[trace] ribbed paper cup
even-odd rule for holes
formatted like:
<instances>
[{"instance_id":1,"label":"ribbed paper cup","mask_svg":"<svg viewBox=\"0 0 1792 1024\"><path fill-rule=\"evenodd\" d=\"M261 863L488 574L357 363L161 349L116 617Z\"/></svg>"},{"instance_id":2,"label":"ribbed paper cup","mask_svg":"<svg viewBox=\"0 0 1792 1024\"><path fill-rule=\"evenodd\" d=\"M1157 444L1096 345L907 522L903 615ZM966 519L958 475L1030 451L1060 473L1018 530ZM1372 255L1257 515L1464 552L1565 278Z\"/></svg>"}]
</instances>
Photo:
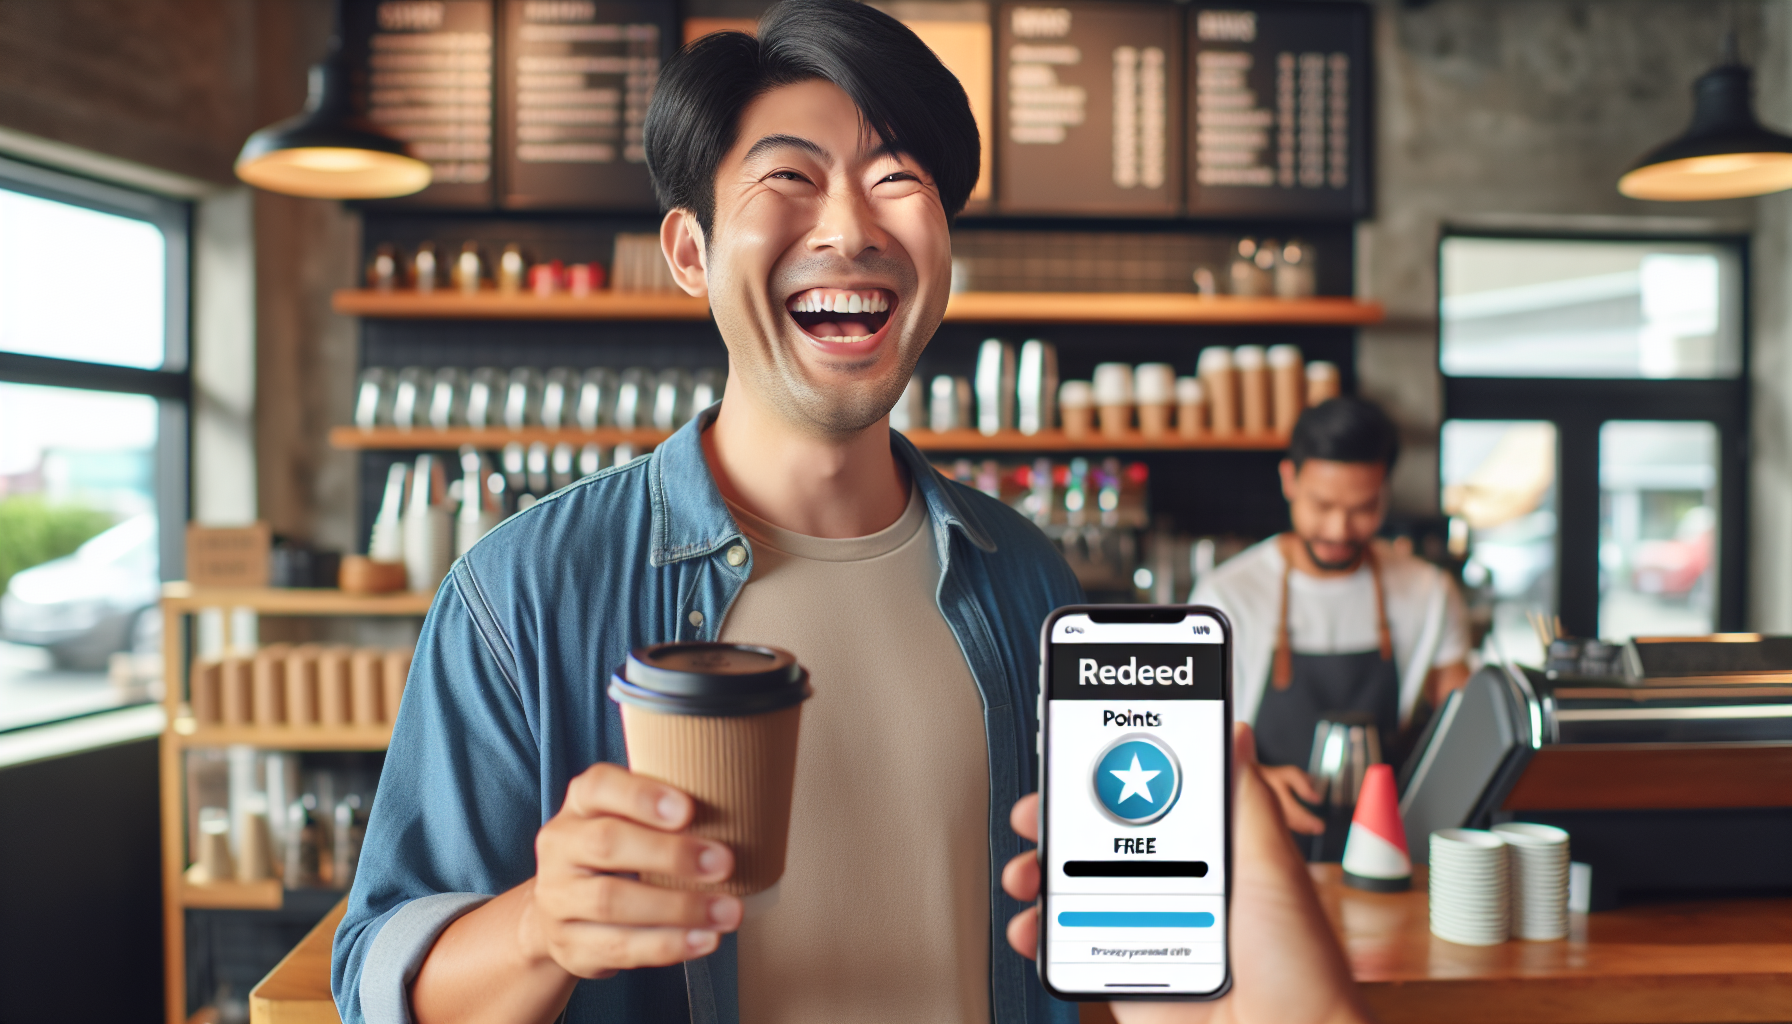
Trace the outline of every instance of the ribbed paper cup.
<instances>
[{"instance_id":1,"label":"ribbed paper cup","mask_svg":"<svg viewBox=\"0 0 1792 1024\"><path fill-rule=\"evenodd\" d=\"M1430 867L1429 894L1430 927L1433 934L1448 941L1472 945L1493 945L1508 939L1511 925L1511 885L1507 846L1500 836L1482 830L1446 829L1433 832L1429 837Z\"/></svg>"},{"instance_id":2,"label":"ribbed paper cup","mask_svg":"<svg viewBox=\"0 0 1792 1024\"><path fill-rule=\"evenodd\" d=\"M1552 826L1523 822L1494 825L1492 831L1508 843L1511 849L1512 896L1512 930L1517 938L1534 941L1551 941L1565 937L1568 929L1567 908L1570 854L1568 833Z\"/></svg>"},{"instance_id":3,"label":"ribbed paper cup","mask_svg":"<svg viewBox=\"0 0 1792 1024\"><path fill-rule=\"evenodd\" d=\"M749 895L766 890L781 878L785 865L802 701L811 694L806 673L789 653L774 648L712 643L662 644L634 652L608 690L620 706L631 771L666 782L690 795L697 804L690 834L724 843L734 852L735 868L730 878L720 883L701 883L670 876L643 874L643 880L662 887Z\"/></svg>"}]
</instances>

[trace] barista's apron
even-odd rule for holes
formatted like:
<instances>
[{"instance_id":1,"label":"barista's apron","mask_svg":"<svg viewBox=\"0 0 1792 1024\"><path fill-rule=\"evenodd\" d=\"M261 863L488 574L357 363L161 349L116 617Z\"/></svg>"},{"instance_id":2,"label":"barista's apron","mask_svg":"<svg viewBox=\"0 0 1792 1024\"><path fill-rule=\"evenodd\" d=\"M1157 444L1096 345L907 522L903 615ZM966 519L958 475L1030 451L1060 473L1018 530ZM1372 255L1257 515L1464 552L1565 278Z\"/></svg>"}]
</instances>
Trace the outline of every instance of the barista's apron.
<instances>
[{"instance_id":1,"label":"barista's apron","mask_svg":"<svg viewBox=\"0 0 1792 1024\"><path fill-rule=\"evenodd\" d=\"M1380 569L1372 546L1364 553L1373 579L1377 607L1379 647L1357 652L1324 655L1295 653L1290 646L1288 624L1289 581L1293 560L1291 548L1297 541L1288 534L1277 539L1285 563L1280 614L1270 685L1264 691L1253 726L1260 763L1308 767L1315 728L1324 715L1348 712L1368 717L1378 728L1381 751L1388 752L1397 738L1399 710L1399 678L1393 658Z\"/></svg>"}]
</instances>

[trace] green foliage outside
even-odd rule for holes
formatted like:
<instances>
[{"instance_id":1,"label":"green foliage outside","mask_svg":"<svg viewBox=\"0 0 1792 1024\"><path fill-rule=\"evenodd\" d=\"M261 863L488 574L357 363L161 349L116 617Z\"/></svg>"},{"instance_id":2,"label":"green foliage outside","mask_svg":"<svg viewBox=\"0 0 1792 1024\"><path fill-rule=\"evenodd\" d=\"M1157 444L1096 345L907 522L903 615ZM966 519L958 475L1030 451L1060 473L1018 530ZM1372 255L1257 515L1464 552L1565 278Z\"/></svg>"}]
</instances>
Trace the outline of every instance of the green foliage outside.
<instances>
[{"instance_id":1,"label":"green foliage outside","mask_svg":"<svg viewBox=\"0 0 1792 1024\"><path fill-rule=\"evenodd\" d=\"M0 593L4 591L12 576L17 572L74 552L82 543L113 525L112 517L104 512L75 504L50 504L34 494L0 499Z\"/></svg>"}]
</instances>

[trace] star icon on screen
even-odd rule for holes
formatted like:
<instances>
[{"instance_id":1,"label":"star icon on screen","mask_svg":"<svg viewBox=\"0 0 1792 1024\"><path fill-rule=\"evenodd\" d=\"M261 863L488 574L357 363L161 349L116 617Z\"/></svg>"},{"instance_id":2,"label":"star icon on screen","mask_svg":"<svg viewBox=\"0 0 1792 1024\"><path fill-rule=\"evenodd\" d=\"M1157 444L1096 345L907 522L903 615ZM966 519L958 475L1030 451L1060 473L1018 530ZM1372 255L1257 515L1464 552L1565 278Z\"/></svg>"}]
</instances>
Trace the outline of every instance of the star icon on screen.
<instances>
[{"instance_id":1,"label":"star icon on screen","mask_svg":"<svg viewBox=\"0 0 1792 1024\"><path fill-rule=\"evenodd\" d=\"M1134 826L1148 824L1161 818L1177 803L1181 786L1181 767L1169 745L1156 735L1148 733L1133 733L1117 739L1097 757L1092 771L1093 796L1102 812L1119 823Z\"/></svg>"},{"instance_id":2,"label":"star icon on screen","mask_svg":"<svg viewBox=\"0 0 1792 1024\"><path fill-rule=\"evenodd\" d=\"M1162 772L1159 770L1145 770L1141 766L1139 757L1134 753L1129 769L1110 769L1110 774L1120 779L1124 787L1116 803L1122 803L1135 797L1141 797L1148 803L1154 803L1148 783Z\"/></svg>"}]
</instances>

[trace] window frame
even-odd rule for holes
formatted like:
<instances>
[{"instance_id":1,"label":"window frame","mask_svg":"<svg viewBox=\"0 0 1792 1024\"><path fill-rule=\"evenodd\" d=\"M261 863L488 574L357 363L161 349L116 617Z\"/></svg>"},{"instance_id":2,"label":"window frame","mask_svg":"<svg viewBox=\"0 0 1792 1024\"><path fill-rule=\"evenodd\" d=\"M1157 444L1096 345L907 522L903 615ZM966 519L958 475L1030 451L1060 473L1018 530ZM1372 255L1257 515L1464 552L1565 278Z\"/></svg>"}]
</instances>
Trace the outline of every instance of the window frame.
<instances>
[{"instance_id":1,"label":"window frame","mask_svg":"<svg viewBox=\"0 0 1792 1024\"><path fill-rule=\"evenodd\" d=\"M158 429L155 459L155 500L158 518L160 576L166 582L184 576L184 534L190 506L191 415L192 233L193 205L189 202L85 177L0 155L0 188L92 210L149 222L161 230L166 242L164 322L164 360L161 368L149 369L0 351L0 382L151 396L158 401Z\"/></svg>"},{"instance_id":2,"label":"window frame","mask_svg":"<svg viewBox=\"0 0 1792 1024\"><path fill-rule=\"evenodd\" d=\"M1434 364L1441 380L1442 420L1532 420L1552 422L1556 428L1558 513L1556 564L1557 612L1569 636L1598 636L1600 515L1600 428L1608 421L1701 421L1713 423L1718 430L1718 534L1715 632L1742 632L1747 618L1748 459L1752 360L1752 271L1748 233L1596 233L1565 230L1496 230L1444 226L1436 244L1438 343ZM1550 241L1693 242L1723 246L1733 252L1740 277L1738 374L1733 378L1676 379L1560 377L1453 377L1442 370L1442 279L1444 242L1453 237Z\"/></svg>"}]
</instances>

